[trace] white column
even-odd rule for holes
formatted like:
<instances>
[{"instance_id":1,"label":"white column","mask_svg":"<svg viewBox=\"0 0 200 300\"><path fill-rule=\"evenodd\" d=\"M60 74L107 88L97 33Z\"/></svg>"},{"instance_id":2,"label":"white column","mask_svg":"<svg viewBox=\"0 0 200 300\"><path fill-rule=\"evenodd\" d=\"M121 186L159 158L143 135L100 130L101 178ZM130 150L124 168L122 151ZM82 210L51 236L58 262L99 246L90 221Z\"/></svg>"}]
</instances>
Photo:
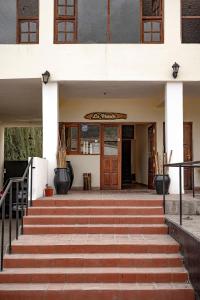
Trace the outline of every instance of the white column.
<instances>
[{"instance_id":1,"label":"white column","mask_svg":"<svg viewBox=\"0 0 200 300\"><path fill-rule=\"evenodd\" d=\"M54 38L54 0L41 0L43 1L39 1L40 21L40 29L39 36L40 44L43 48L44 46L44 51L47 51L47 46L52 45ZM42 58L45 59L45 58L46 57Z\"/></svg>"},{"instance_id":2,"label":"white column","mask_svg":"<svg viewBox=\"0 0 200 300\"><path fill-rule=\"evenodd\" d=\"M56 157L58 140L58 117L59 101L58 84L57 82L53 83L49 82L51 83L44 84L42 89L43 93L42 97L43 101L42 100L43 122L43 157L47 159L48 163L48 184L53 185L54 170L57 165Z\"/></svg>"},{"instance_id":3,"label":"white column","mask_svg":"<svg viewBox=\"0 0 200 300\"><path fill-rule=\"evenodd\" d=\"M4 163L4 127L0 126L0 190L2 189L3 185L3 179Z\"/></svg>"},{"instance_id":4,"label":"white column","mask_svg":"<svg viewBox=\"0 0 200 300\"><path fill-rule=\"evenodd\" d=\"M172 158L172 163L181 162L183 161L183 83L179 82L180 83L167 83L165 90L165 122L166 144L166 149L168 156L171 150L173 151ZM169 171L170 179L171 177L170 193L175 194L179 194L179 172L178 168L170 168Z\"/></svg>"}]
</instances>

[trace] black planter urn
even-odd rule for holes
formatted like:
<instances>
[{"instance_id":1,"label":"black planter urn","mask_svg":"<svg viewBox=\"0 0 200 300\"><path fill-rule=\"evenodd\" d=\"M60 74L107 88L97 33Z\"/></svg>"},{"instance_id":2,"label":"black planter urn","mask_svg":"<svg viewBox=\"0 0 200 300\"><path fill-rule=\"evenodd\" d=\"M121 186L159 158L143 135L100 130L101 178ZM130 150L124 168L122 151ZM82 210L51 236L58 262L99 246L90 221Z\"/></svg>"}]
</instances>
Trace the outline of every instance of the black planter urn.
<instances>
[{"instance_id":1,"label":"black planter urn","mask_svg":"<svg viewBox=\"0 0 200 300\"><path fill-rule=\"evenodd\" d=\"M60 195L64 194L67 194L69 190L70 186L70 178L69 173L67 169L68 168L57 168L53 171L55 172L54 181L54 185L56 190L56 194Z\"/></svg>"},{"instance_id":2,"label":"black planter urn","mask_svg":"<svg viewBox=\"0 0 200 300\"><path fill-rule=\"evenodd\" d=\"M71 189L73 182L74 178L74 174L72 165L70 161L67 161L67 170L70 177L70 185L69 189Z\"/></svg>"},{"instance_id":3,"label":"black planter urn","mask_svg":"<svg viewBox=\"0 0 200 300\"><path fill-rule=\"evenodd\" d=\"M170 179L169 175L167 173L164 177L161 173L161 175L155 175L154 182L154 184L157 194L162 195L163 195L163 177L164 179L164 184L165 190L165 194L168 194L169 193Z\"/></svg>"}]
</instances>

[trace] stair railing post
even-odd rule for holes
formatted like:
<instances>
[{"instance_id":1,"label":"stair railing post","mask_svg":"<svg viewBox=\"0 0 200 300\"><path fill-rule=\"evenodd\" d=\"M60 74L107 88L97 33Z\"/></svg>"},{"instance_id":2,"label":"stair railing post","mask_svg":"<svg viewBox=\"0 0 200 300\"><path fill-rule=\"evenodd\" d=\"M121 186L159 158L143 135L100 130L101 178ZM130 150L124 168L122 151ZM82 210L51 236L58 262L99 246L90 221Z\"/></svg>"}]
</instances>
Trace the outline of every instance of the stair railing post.
<instances>
[{"instance_id":1,"label":"stair railing post","mask_svg":"<svg viewBox=\"0 0 200 300\"><path fill-rule=\"evenodd\" d=\"M166 209L166 200L165 185L165 169L164 160L164 156L163 158L163 199L164 213L165 215Z\"/></svg>"},{"instance_id":2,"label":"stair railing post","mask_svg":"<svg viewBox=\"0 0 200 300\"><path fill-rule=\"evenodd\" d=\"M0 267L2 272L3 270L3 262L4 246L4 235L5 219L5 197L4 200L2 204L2 217L1 232L1 265Z\"/></svg>"},{"instance_id":3,"label":"stair railing post","mask_svg":"<svg viewBox=\"0 0 200 300\"><path fill-rule=\"evenodd\" d=\"M16 182L16 239L18 239L19 233L19 182Z\"/></svg>"},{"instance_id":4,"label":"stair railing post","mask_svg":"<svg viewBox=\"0 0 200 300\"><path fill-rule=\"evenodd\" d=\"M180 224L182 227L182 168L180 163L179 168L179 190L180 204Z\"/></svg>"},{"instance_id":5,"label":"stair railing post","mask_svg":"<svg viewBox=\"0 0 200 300\"><path fill-rule=\"evenodd\" d=\"M9 194L9 254L13 253L12 252L11 244L12 242L12 207L13 209L12 205L13 207L12 202L12 198L13 182L10 187Z\"/></svg>"}]
</instances>

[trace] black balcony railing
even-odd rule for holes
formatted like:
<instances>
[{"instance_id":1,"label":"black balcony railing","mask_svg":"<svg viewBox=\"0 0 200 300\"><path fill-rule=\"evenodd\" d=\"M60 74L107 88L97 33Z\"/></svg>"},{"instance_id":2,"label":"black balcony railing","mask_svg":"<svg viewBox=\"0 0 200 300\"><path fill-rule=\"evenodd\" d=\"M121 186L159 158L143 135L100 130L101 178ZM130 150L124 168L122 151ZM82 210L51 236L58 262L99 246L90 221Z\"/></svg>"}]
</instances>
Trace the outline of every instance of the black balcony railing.
<instances>
[{"instance_id":1,"label":"black balcony railing","mask_svg":"<svg viewBox=\"0 0 200 300\"><path fill-rule=\"evenodd\" d=\"M5 220L8 216L8 251L11 255L12 251L12 232L13 216L13 212L15 212L16 228L16 239L18 239L19 233L23 234L23 218L25 213L28 214L29 205L32 206L32 185L33 173L32 175L33 167L33 158L31 158L22 177L18 177L10 178L7 185L4 190L0 198L1 225L1 246L0 254L1 252L0 269L2 272L3 268L3 261L5 241Z\"/></svg>"},{"instance_id":2,"label":"black balcony railing","mask_svg":"<svg viewBox=\"0 0 200 300\"><path fill-rule=\"evenodd\" d=\"M189 162L184 162L167 164L163 164L163 178L165 178L166 170L166 168L178 168L179 170L179 205L180 203L179 212L180 217L179 221L181 226L182 226L182 222L183 208L182 210L183 204L182 206L183 194L183 172L184 168L188 168L192 169L192 183L193 197L195 197L195 179L194 172L195 168L200 168L200 161L187 161ZM163 197L164 213L166 210L166 196L164 180L163 181Z\"/></svg>"}]
</instances>

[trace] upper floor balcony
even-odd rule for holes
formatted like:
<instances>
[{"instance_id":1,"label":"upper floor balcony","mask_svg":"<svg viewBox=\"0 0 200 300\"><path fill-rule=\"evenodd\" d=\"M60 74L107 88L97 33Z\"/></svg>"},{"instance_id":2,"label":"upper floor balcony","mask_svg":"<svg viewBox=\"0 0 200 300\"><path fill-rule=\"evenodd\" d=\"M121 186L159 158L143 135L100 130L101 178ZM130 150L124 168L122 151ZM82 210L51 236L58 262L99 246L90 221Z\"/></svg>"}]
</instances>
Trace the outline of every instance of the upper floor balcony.
<instances>
[{"instance_id":1,"label":"upper floor balcony","mask_svg":"<svg viewBox=\"0 0 200 300\"><path fill-rule=\"evenodd\" d=\"M52 31L52 43L58 44L104 44L108 43L115 44L132 44L147 43L152 44L165 43L165 24L170 16L165 14L164 3L165 0L52 0L54 12L49 17L49 24L53 23L53 29L51 26L47 29ZM40 11L40 5L39 0L8 0L0 2L0 44L36 44L40 43L41 23L42 14L48 13L48 7L46 11ZM181 19L180 35L182 43L200 43L200 0L179 0L181 3L179 15ZM172 22L171 26L176 26Z\"/></svg>"}]
</instances>

